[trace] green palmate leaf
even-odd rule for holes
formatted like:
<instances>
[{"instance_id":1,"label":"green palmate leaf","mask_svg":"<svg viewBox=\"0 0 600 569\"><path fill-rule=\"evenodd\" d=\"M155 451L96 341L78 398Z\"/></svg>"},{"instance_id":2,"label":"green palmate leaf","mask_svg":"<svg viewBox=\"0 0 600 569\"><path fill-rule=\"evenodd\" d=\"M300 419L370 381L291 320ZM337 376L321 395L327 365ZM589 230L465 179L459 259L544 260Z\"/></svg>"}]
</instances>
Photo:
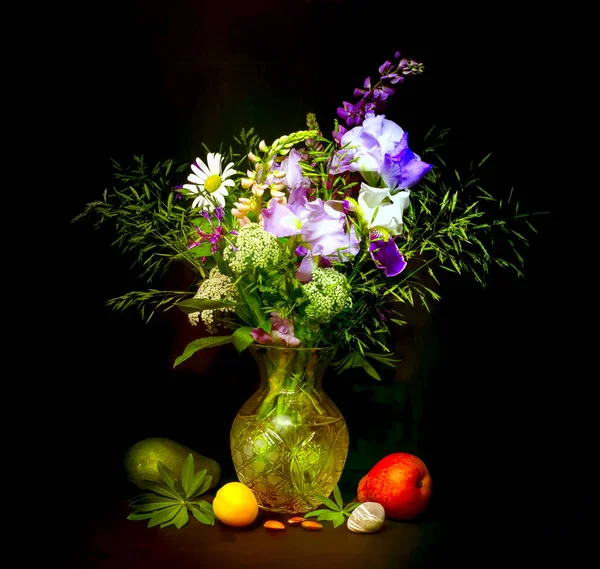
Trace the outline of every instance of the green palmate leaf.
<instances>
[{"instance_id":1,"label":"green palmate leaf","mask_svg":"<svg viewBox=\"0 0 600 569\"><path fill-rule=\"evenodd\" d=\"M190 357L195 353L200 350L227 344L232 342L232 335L226 336L218 336L206 337L194 340L186 346L183 353L176 358L173 367L177 366Z\"/></svg>"},{"instance_id":2,"label":"green palmate leaf","mask_svg":"<svg viewBox=\"0 0 600 569\"><path fill-rule=\"evenodd\" d=\"M344 509L344 513L349 516L350 513L362 503L359 502L354 502L347 504Z\"/></svg>"},{"instance_id":3,"label":"green palmate leaf","mask_svg":"<svg viewBox=\"0 0 600 569\"><path fill-rule=\"evenodd\" d=\"M148 524L148 527L154 527L158 525L162 524L170 520L175 517L184 506L180 505L175 505L168 508L155 512Z\"/></svg>"},{"instance_id":4,"label":"green palmate leaf","mask_svg":"<svg viewBox=\"0 0 600 569\"><path fill-rule=\"evenodd\" d=\"M128 501L134 510L127 518L131 520L150 519L149 528L158 525L163 528L173 525L179 529L185 525L189 519L188 510L192 511L194 517L204 524L214 525L214 513L211 504L203 500L191 501L195 497L199 496L208 490L213 477L207 474L207 468L194 474L194 462L193 455L189 453L182 466L182 482L175 477L172 471L162 463L157 463L160 475L164 482L153 483L149 484L152 490L157 490L161 493L152 492L144 493Z\"/></svg>"},{"instance_id":5,"label":"green palmate leaf","mask_svg":"<svg viewBox=\"0 0 600 569\"><path fill-rule=\"evenodd\" d=\"M182 507L178 513L176 515L173 520L174 525L179 529L185 525L188 522L189 518L188 512L186 507Z\"/></svg>"},{"instance_id":6,"label":"green palmate leaf","mask_svg":"<svg viewBox=\"0 0 600 569\"><path fill-rule=\"evenodd\" d=\"M184 500L186 496L186 493L180 480L176 479L174 479L174 488L180 497L180 499Z\"/></svg>"},{"instance_id":7,"label":"green palmate leaf","mask_svg":"<svg viewBox=\"0 0 600 569\"><path fill-rule=\"evenodd\" d=\"M141 504L157 502L161 498L156 493L152 492L150 493L145 493L137 496L129 500L130 505L133 506L137 504ZM170 496L167 497L170 499L175 499ZM161 502L165 500L160 500Z\"/></svg>"},{"instance_id":8,"label":"green palmate leaf","mask_svg":"<svg viewBox=\"0 0 600 569\"><path fill-rule=\"evenodd\" d=\"M127 516L128 521L129 520L142 520L149 519L154 515L153 512L141 513L137 512L133 512Z\"/></svg>"},{"instance_id":9,"label":"green palmate leaf","mask_svg":"<svg viewBox=\"0 0 600 569\"><path fill-rule=\"evenodd\" d=\"M177 492L173 489L168 487L166 484L159 482L148 480L144 480L145 486L150 490L162 496L173 499L178 500L180 497Z\"/></svg>"},{"instance_id":10,"label":"green palmate leaf","mask_svg":"<svg viewBox=\"0 0 600 569\"><path fill-rule=\"evenodd\" d=\"M321 515L319 514L325 510L314 510L305 514L304 513L304 518L315 517L319 517L317 516Z\"/></svg>"},{"instance_id":11,"label":"green palmate leaf","mask_svg":"<svg viewBox=\"0 0 600 569\"><path fill-rule=\"evenodd\" d=\"M184 312L188 314L205 310L211 310L230 307L235 307L236 303L225 301L197 298L192 298L177 303L176 306Z\"/></svg>"},{"instance_id":12,"label":"green palmate leaf","mask_svg":"<svg viewBox=\"0 0 600 569\"><path fill-rule=\"evenodd\" d=\"M203 469L194 475L191 481L189 490L187 492L186 496L188 500L192 499L196 496L206 492L212 480L212 476L206 476L207 469Z\"/></svg>"},{"instance_id":13,"label":"green palmate leaf","mask_svg":"<svg viewBox=\"0 0 600 569\"><path fill-rule=\"evenodd\" d=\"M214 525L214 518L204 510L193 504L190 504L189 506L191 510L194 517L201 523L208 525Z\"/></svg>"},{"instance_id":14,"label":"green palmate leaf","mask_svg":"<svg viewBox=\"0 0 600 569\"><path fill-rule=\"evenodd\" d=\"M206 513L211 514L209 515L214 516L213 505L208 502L204 500L199 500L197 501L191 502L198 507Z\"/></svg>"},{"instance_id":15,"label":"green palmate leaf","mask_svg":"<svg viewBox=\"0 0 600 569\"><path fill-rule=\"evenodd\" d=\"M339 511L339 508L336 503L335 503L330 499L324 496L318 495L320 494L315 494L315 497L318 499L329 508L335 511Z\"/></svg>"},{"instance_id":16,"label":"green palmate leaf","mask_svg":"<svg viewBox=\"0 0 600 569\"><path fill-rule=\"evenodd\" d=\"M342 521L344 518L343 513L338 511L326 510L321 510L318 516L319 521L320 520L327 521L331 521L339 519L341 517Z\"/></svg>"},{"instance_id":17,"label":"green palmate leaf","mask_svg":"<svg viewBox=\"0 0 600 569\"><path fill-rule=\"evenodd\" d=\"M177 492L174 482L175 480L175 476L173 472L165 465L161 461L157 461L157 466L158 472L162 481L170 488L176 492Z\"/></svg>"},{"instance_id":18,"label":"green palmate leaf","mask_svg":"<svg viewBox=\"0 0 600 569\"><path fill-rule=\"evenodd\" d=\"M140 504L136 504L134 507L135 510L139 512L150 512L170 507L177 506L181 505L181 503L178 504L174 499L170 501L159 502Z\"/></svg>"},{"instance_id":19,"label":"green palmate leaf","mask_svg":"<svg viewBox=\"0 0 600 569\"><path fill-rule=\"evenodd\" d=\"M339 508L339 509L343 509L343 501L341 495L341 493L337 484L335 484L333 492L335 501Z\"/></svg>"},{"instance_id":20,"label":"green palmate leaf","mask_svg":"<svg viewBox=\"0 0 600 569\"><path fill-rule=\"evenodd\" d=\"M194 461L193 456L190 452L183 463L181 471L181 481L186 497L189 497L189 492L194 475Z\"/></svg>"},{"instance_id":21,"label":"green palmate leaf","mask_svg":"<svg viewBox=\"0 0 600 569\"><path fill-rule=\"evenodd\" d=\"M250 327L241 326L236 329L232 334L232 341L235 348L238 352L241 352L247 348L250 344L254 343L254 338L251 333L252 328Z\"/></svg>"},{"instance_id":22,"label":"green palmate leaf","mask_svg":"<svg viewBox=\"0 0 600 569\"><path fill-rule=\"evenodd\" d=\"M325 510L316 510L305 514L304 518L311 517L316 517L320 521L333 521L334 528L344 523L344 513L339 511Z\"/></svg>"}]
</instances>

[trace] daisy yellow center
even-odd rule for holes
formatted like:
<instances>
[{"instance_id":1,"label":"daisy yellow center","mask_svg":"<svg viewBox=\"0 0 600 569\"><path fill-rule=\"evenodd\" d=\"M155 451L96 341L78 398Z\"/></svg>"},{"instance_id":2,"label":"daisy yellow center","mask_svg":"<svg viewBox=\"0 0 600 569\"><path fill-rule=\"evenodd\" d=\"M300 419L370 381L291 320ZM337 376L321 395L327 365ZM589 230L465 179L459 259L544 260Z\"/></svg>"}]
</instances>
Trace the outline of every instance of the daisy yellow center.
<instances>
[{"instance_id":1,"label":"daisy yellow center","mask_svg":"<svg viewBox=\"0 0 600 569\"><path fill-rule=\"evenodd\" d=\"M204 189L210 193L215 192L221 186L222 180L220 176L215 173L207 178L204 184Z\"/></svg>"}]
</instances>

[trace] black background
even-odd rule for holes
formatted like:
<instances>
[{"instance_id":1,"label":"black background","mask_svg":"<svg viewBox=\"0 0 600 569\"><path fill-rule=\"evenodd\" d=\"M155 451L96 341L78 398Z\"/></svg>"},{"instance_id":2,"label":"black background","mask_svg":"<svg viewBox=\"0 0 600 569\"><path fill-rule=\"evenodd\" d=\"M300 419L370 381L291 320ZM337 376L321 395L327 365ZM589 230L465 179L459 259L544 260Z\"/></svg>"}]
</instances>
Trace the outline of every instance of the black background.
<instances>
[{"instance_id":1,"label":"black background","mask_svg":"<svg viewBox=\"0 0 600 569\"><path fill-rule=\"evenodd\" d=\"M186 366L173 371L171 362L190 338L184 315L169 314L145 325L136 313L113 313L105 305L106 299L145 285L111 244L111 231L94 232L88 223L71 224L71 219L111 184L110 157L122 162L142 153L150 164L169 157L186 163L203 154L201 142L213 148L252 125L267 140L304 127L306 112L315 112L324 132L331 130L336 108L395 51L424 63L425 74L407 79L392 97L386 115L409 132L415 153L432 125L451 128L451 154L459 168L492 152L486 171L485 188L502 196L513 185L523 210L552 212L538 220L526 254L525 280L494 270L486 291L464 278L447 279L440 303L415 342L414 368L408 384L387 375L381 387L356 375L328 378L325 386L348 420L354 445L349 458L357 472L366 472L377 458L395 450L414 452L428 463L435 485L428 519L495 524L501 519L541 536L571 536L589 511L590 486L582 481L588 456L583 367L585 334L576 318L577 292L564 281L566 247L553 122L549 116L560 97L556 70L561 48L547 41L552 14L516 17L509 8L466 11L360 3L349 0L174 2L130 0L55 12L47 49L39 49L40 82L48 86L41 101L48 124L38 141L55 157L51 193L42 210L52 209L52 238L38 257L45 276L36 283L45 303L30 316L30 348L21 360L24 412L35 427L23 439L24 455L45 456L42 468L60 469L72 492L106 497L122 487L122 454L133 442L151 436L167 436L218 460L229 477L228 430L237 409L252 391L256 379L252 361L227 347L194 357Z\"/></svg>"}]
</instances>

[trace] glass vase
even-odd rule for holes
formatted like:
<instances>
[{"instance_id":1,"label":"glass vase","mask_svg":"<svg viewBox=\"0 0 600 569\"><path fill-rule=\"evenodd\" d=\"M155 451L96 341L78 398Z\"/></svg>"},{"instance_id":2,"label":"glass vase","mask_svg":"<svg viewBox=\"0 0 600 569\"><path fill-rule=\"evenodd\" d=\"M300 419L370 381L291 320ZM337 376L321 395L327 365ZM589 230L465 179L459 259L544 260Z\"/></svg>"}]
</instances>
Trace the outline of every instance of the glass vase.
<instances>
[{"instance_id":1,"label":"glass vase","mask_svg":"<svg viewBox=\"0 0 600 569\"><path fill-rule=\"evenodd\" d=\"M348 452L349 434L344 417L322 387L323 376L335 354L335 348L289 348L253 344L248 347L259 367L260 387L243 405L234 419L230 433L230 444L233 462L238 479L252 490L260 508L267 511L290 514L300 514L313 510L323 502L316 495L329 496L341 476Z\"/></svg>"}]
</instances>

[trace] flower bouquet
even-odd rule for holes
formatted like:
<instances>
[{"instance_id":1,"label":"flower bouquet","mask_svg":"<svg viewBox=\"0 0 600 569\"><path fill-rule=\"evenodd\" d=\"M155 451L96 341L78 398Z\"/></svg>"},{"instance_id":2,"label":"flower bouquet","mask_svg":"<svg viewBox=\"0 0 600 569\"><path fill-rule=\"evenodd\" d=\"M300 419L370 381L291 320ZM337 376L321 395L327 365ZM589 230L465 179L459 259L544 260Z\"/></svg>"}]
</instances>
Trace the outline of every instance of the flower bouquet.
<instances>
[{"instance_id":1,"label":"flower bouquet","mask_svg":"<svg viewBox=\"0 0 600 569\"><path fill-rule=\"evenodd\" d=\"M390 98L406 79L423 74L424 64L396 55L378 68L377 80L366 79L354 92L354 102L342 102L327 137L313 114L308 113L305 128L282 136L268 143L252 130L242 130L230 148L199 157L189 166L166 160L149 170L140 156L130 168L114 163L117 185L100 200L89 203L80 217L97 215L97 226L110 221L117 232L116 245L125 253L133 253L142 277L150 282L162 276L173 263L187 263L196 277L186 290L167 291L156 288L129 292L108 301L114 309L136 308L149 320L157 309L179 308L187 315L190 325L204 327L204 334L190 342L174 363L175 367L202 350L231 343L238 352L273 347L263 365L268 381L261 396L248 411L256 421L268 418L277 433L299 426L308 406L321 416L325 405L305 384L319 364L314 354L327 350L338 373L357 366L378 380L380 365L395 366L397 358L387 344L394 326L404 326L403 307L419 303L427 307L439 298L439 271L467 274L483 285L493 264L522 274L523 259L518 248L528 243L521 227L535 229L511 199L497 199L480 185L478 171L490 155L484 157L463 176L447 165L439 152L448 131L431 129L417 153L409 145L408 133L383 114ZM292 452L292 486L306 494L323 466L310 470L311 456L318 451L296 428ZM508 259L490 253L502 237L508 246ZM302 403L290 402L290 394L300 389L304 394ZM335 474L319 493L326 496L337 481ZM270 442L261 442L267 453Z\"/></svg>"}]
</instances>

